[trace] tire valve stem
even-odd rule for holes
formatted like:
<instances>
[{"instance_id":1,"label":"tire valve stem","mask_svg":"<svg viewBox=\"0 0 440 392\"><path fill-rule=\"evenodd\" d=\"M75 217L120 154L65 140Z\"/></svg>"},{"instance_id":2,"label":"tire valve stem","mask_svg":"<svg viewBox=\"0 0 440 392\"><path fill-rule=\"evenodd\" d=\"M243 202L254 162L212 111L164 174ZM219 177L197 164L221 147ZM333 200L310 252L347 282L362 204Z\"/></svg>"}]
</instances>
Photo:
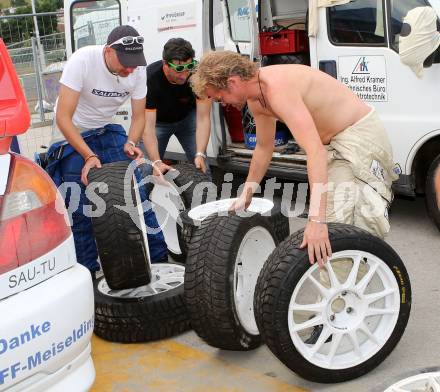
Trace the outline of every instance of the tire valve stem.
<instances>
[{"instance_id":1,"label":"tire valve stem","mask_svg":"<svg viewBox=\"0 0 440 392\"><path fill-rule=\"evenodd\" d=\"M330 320L333 321L335 320L335 315L333 314L331 315L330 316Z\"/></svg>"},{"instance_id":2,"label":"tire valve stem","mask_svg":"<svg viewBox=\"0 0 440 392\"><path fill-rule=\"evenodd\" d=\"M353 312L353 308L351 307L347 307L346 312L349 314Z\"/></svg>"}]
</instances>

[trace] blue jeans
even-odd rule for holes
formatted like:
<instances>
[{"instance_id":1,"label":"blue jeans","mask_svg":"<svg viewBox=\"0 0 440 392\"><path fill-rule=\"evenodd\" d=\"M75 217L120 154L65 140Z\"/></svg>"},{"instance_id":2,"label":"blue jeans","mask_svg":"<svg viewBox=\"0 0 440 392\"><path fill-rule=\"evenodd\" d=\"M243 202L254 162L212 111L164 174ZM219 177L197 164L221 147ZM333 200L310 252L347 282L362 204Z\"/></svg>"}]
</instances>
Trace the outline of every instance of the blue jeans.
<instances>
[{"instance_id":1,"label":"blue jeans","mask_svg":"<svg viewBox=\"0 0 440 392\"><path fill-rule=\"evenodd\" d=\"M170 139L172 135L175 135L182 147L189 162L193 164L196 152L197 152L196 137L196 109L194 109L183 119L177 122L170 123L160 122L156 122L156 135L158 143L158 149L160 159L163 159ZM152 169L149 164L141 169L144 176L152 174ZM207 173L206 173L210 179L211 174L208 162L206 159ZM148 155L142 142L140 146L146 156Z\"/></svg>"},{"instance_id":2,"label":"blue jeans","mask_svg":"<svg viewBox=\"0 0 440 392\"><path fill-rule=\"evenodd\" d=\"M160 158L163 159L167 146L172 135L175 135L185 152L186 157L189 162L193 164L196 151L196 110L194 109L183 119L177 122L172 123L158 122L156 124L156 133Z\"/></svg>"},{"instance_id":3,"label":"blue jeans","mask_svg":"<svg viewBox=\"0 0 440 392\"><path fill-rule=\"evenodd\" d=\"M83 214L83 206L91 204L85 194L85 187L81 180L81 171L85 160L68 144L62 143L56 143L49 148L48 155L49 162L47 170L58 187L64 182L74 182L79 184L81 190L78 207L72 214L72 230L74 238L77 261L93 272L99 270L99 265L97 261L98 254L93 233L91 218ZM124 129L120 125L110 124L102 128L81 133L84 140L94 153L98 155L102 164L129 160L123 150L123 146L127 139ZM167 247L163 234L160 230L158 234L147 234L151 260L153 262L159 261L167 256ZM156 217L151 208L143 212L147 227L155 228L159 227ZM72 195L68 191L65 196L66 208L70 205ZM141 186L140 191L141 201L146 200L147 196L145 189ZM138 181L141 176L136 172Z\"/></svg>"}]
</instances>

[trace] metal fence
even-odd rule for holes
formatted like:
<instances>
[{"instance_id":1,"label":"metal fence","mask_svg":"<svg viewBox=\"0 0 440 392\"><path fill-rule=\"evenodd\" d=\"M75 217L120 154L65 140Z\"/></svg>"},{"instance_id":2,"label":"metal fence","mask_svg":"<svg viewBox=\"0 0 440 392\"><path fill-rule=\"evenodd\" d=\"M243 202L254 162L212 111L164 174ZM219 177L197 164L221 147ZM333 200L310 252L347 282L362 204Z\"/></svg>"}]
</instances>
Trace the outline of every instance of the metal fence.
<instances>
[{"instance_id":1,"label":"metal fence","mask_svg":"<svg viewBox=\"0 0 440 392\"><path fill-rule=\"evenodd\" d=\"M52 111L58 91L58 80L61 74L62 66L66 58L64 33L56 30L57 24L62 20L63 14L58 12L47 12L47 13L0 16L0 35L6 45L17 72L27 99L33 126L38 126L52 121L53 115ZM35 31L34 16L39 30Z\"/></svg>"}]
</instances>

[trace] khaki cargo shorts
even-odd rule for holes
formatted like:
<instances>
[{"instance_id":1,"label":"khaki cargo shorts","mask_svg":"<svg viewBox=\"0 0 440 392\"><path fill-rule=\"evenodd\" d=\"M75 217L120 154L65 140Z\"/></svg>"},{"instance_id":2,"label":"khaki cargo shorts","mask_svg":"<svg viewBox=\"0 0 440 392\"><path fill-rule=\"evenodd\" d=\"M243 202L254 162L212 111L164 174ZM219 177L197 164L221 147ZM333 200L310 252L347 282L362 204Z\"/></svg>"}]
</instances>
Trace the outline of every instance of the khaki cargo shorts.
<instances>
[{"instance_id":1,"label":"khaki cargo shorts","mask_svg":"<svg viewBox=\"0 0 440 392\"><path fill-rule=\"evenodd\" d=\"M328 151L328 180L327 203L327 221L350 224L362 228L382 239L389 231L388 210L393 198L391 184L399 177L394 171L394 165L391 145L382 122L373 108L365 117L335 136L327 147Z\"/></svg>"}]
</instances>

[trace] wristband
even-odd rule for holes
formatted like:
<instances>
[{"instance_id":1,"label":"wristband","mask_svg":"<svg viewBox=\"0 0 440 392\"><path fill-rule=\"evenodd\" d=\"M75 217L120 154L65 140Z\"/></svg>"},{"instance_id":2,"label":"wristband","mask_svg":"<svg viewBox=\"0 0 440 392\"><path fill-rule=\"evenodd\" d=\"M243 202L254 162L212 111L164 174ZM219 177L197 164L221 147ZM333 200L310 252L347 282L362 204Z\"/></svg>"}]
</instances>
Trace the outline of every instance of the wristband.
<instances>
[{"instance_id":1,"label":"wristband","mask_svg":"<svg viewBox=\"0 0 440 392\"><path fill-rule=\"evenodd\" d=\"M200 156L204 158L205 160L207 156L202 152L198 152L194 155L196 156Z\"/></svg>"},{"instance_id":2,"label":"wristband","mask_svg":"<svg viewBox=\"0 0 440 392\"><path fill-rule=\"evenodd\" d=\"M86 163L90 158L95 157L99 160L99 159L98 155L94 154L92 154L88 156L85 160Z\"/></svg>"},{"instance_id":3,"label":"wristband","mask_svg":"<svg viewBox=\"0 0 440 392\"><path fill-rule=\"evenodd\" d=\"M125 143L127 143L133 146L134 147L136 147L136 143L132 142L134 141L129 140Z\"/></svg>"},{"instance_id":4,"label":"wristband","mask_svg":"<svg viewBox=\"0 0 440 392\"><path fill-rule=\"evenodd\" d=\"M151 166L152 165L154 168L157 163L162 163L162 160L161 159L157 159L159 160L154 160L156 161L152 162Z\"/></svg>"},{"instance_id":5,"label":"wristband","mask_svg":"<svg viewBox=\"0 0 440 392\"><path fill-rule=\"evenodd\" d=\"M320 224L326 224L328 223L324 220L320 220L315 218L309 217L308 216L308 221L311 222L317 223Z\"/></svg>"}]
</instances>

